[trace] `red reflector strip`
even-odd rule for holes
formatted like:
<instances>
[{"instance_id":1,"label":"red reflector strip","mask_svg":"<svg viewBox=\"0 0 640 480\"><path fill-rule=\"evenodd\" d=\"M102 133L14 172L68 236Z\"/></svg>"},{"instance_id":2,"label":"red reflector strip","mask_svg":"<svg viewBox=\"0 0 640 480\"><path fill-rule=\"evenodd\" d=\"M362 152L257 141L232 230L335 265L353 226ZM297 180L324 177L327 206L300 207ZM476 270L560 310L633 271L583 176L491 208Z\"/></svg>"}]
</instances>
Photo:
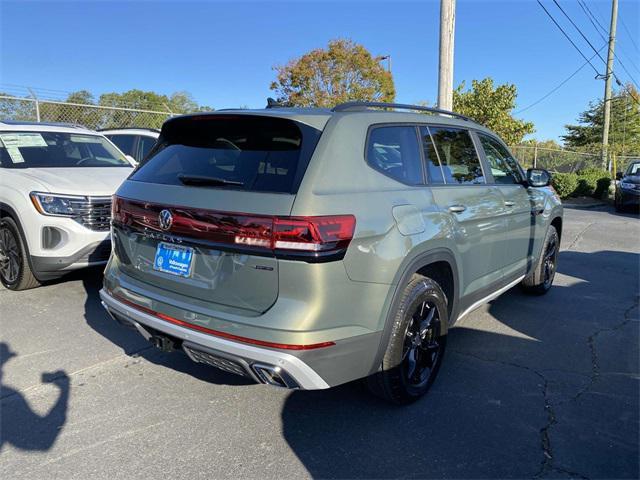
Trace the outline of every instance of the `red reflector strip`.
<instances>
[{"instance_id":1,"label":"red reflector strip","mask_svg":"<svg viewBox=\"0 0 640 480\"><path fill-rule=\"evenodd\" d=\"M226 339L254 345L278 349L293 350L308 350L328 347L336 344L333 342L324 342L320 343L303 345L289 344L284 344L259 340L249 338L223 332L192 324L137 304L117 295L110 293L116 300L138 310L161 319L170 323L194 330L214 336Z\"/></svg>"}]
</instances>

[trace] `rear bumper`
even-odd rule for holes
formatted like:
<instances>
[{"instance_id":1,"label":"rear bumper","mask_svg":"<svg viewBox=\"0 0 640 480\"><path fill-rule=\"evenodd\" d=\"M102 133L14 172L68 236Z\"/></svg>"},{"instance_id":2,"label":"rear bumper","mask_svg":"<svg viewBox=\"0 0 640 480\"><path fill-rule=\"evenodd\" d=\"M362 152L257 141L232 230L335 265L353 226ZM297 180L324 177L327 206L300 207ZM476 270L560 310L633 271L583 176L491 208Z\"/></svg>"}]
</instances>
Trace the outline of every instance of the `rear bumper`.
<instances>
[{"instance_id":1,"label":"rear bumper","mask_svg":"<svg viewBox=\"0 0 640 480\"><path fill-rule=\"evenodd\" d=\"M230 372L246 376L260 383L269 383L262 372L274 370L283 380L286 387L312 390L329 388L330 386L317 372L301 359L289 353L271 349L258 347L213 336L167 322L155 316L134 308L119 301L102 289L100 295L103 305L114 319L123 324L128 324L136 329L149 340L153 340L154 332L158 332L178 340L189 357L195 361L208 364Z\"/></svg>"}]
</instances>

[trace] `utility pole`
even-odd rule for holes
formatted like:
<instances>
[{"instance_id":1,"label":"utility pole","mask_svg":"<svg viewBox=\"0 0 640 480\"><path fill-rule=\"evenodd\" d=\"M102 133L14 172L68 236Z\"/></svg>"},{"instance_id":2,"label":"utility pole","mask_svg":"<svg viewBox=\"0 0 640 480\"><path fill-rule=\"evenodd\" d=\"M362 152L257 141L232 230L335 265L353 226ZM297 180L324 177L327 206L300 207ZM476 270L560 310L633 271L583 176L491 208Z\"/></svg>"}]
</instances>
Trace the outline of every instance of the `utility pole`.
<instances>
[{"instance_id":1,"label":"utility pole","mask_svg":"<svg viewBox=\"0 0 640 480\"><path fill-rule=\"evenodd\" d=\"M455 0L441 0L440 11L440 32L439 55L438 101L437 104L439 109L449 110L453 110L453 74L454 52L455 18Z\"/></svg>"},{"instance_id":2,"label":"utility pole","mask_svg":"<svg viewBox=\"0 0 640 480\"><path fill-rule=\"evenodd\" d=\"M612 7L608 48L607 63L605 77L604 112L602 142L602 165L605 170L607 168L608 150L608 142L610 122L612 89L613 71L614 51L617 22L618 8L618 0L612 0Z\"/></svg>"}]
</instances>

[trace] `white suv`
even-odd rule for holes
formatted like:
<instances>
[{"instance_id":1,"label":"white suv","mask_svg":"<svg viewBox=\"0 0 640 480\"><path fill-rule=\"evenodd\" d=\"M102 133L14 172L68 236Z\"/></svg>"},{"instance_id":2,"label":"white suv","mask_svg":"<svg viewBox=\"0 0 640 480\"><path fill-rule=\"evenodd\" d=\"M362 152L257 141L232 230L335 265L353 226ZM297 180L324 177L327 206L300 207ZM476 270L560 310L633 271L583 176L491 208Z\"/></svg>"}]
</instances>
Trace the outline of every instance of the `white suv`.
<instances>
[{"instance_id":1,"label":"white suv","mask_svg":"<svg viewBox=\"0 0 640 480\"><path fill-rule=\"evenodd\" d=\"M109 240L111 196L122 182L133 170L132 164L119 149L102 135L81 127L58 124L0 122L0 282L11 290L21 290L38 286L40 282L59 277L70 270L106 263L111 249Z\"/></svg>"}]
</instances>

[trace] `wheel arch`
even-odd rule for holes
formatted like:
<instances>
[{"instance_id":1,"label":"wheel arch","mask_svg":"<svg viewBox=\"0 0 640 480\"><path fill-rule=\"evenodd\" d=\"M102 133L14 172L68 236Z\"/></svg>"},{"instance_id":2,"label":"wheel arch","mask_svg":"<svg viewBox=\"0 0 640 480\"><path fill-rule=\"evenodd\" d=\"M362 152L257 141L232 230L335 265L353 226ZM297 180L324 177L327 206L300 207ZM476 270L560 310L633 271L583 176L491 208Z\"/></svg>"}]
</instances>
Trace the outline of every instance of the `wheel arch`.
<instances>
[{"instance_id":1,"label":"wheel arch","mask_svg":"<svg viewBox=\"0 0 640 480\"><path fill-rule=\"evenodd\" d=\"M22 241L26 251L26 258L29 264L29 267L36 279L40 280L38 272L34 268L30 252L29 242L25 233L19 216L13 207L4 202L0 202L0 223L3 218L7 217L11 218L16 225L20 234L22 238Z\"/></svg>"},{"instance_id":2,"label":"wheel arch","mask_svg":"<svg viewBox=\"0 0 640 480\"><path fill-rule=\"evenodd\" d=\"M456 260L452 251L446 248L437 248L414 257L402 270L398 277L386 309L384 325L379 347L369 374L375 373L381 364L390 337L393 320L393 313L396 309L401 298L403 289L413 275L417 273L423 275L428 276L440 284L447 296L449 318L444 333L458 315L460 286L459 273Z\"/></svg>"},{"instance_id":3,"label":"wheel arch","mask_svg":"<svg viewBox=\"0 0 640 480\"><path fill-rule=\"evenodd\" d=\"M562 238L562 232L563 220L561 216L557 216L550 221L550 225L554 226L558 234L559 240L563 239Z\"/></svg>"}]
</instances>

